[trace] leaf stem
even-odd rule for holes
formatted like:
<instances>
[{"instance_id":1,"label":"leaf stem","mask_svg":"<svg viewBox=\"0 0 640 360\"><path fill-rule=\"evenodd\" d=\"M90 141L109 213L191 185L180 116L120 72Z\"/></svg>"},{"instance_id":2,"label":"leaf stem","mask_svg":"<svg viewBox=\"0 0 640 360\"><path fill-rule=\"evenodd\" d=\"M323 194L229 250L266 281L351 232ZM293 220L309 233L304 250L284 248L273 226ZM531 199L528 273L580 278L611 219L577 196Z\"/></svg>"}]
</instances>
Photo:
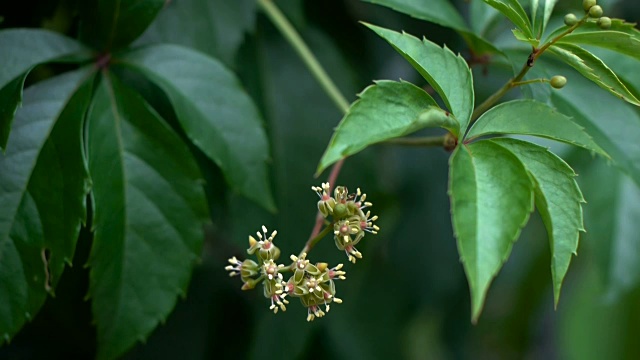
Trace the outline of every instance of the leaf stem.
<instances>
[{"instance_id":1,"label":"leaf stem","mask_svg":"<svg viewBox=\"0 0 640 360\"><path fill-rule=\"evenodd\" d=\"M299 34L277 6L270 0L258 0L258 4L270 20L278 29L300 57L311 73L319 83L325 92L342 113L346 114L349 108L349 103L332 80ZM324 218L318 210L314 227L309 238L300 254L304 252L308 253L315 244L322 239L331 228L330 225L321 232L320 230L324 222ZM344 158L333 165L328 181L331 187L333 187L344 162Z\"/></svg>"},{"instance_id":2,"label":"leaf stem","mask_svg":"<svg viewBox=\"0 0 640 360\"><path fill-rule=\"evenodd\" d=\"M536 59L540 57L549 47L557 42L563 37L571 33L585 22L587 21L589 15L585 15L579 22L570 27L559 35L548 41L541 48L533 48L531 53L520 71L516 76L512 78L493 94L477 107L474 110L471 117L470 124L474 123L479 117L496 103L513 87L524 84L521 81L534 64Z\"/></svg>"},{"instance_id":3,"label":"leaf stem","mask_svg":"<svg viewBox=\"0 0 640 360\"><path fill-rule=\"evenodd\" d=\"M349 103L329 76L296 30L272 0L257 0L260 7L271 21L275 25L301 58L312 74L327 94L342 113L346 113L349 107Z\"/></svg>"},{"instance_id":4,"label":"leaf stem","mask_svg":"<svg viewBox=\"0 0 640 360\"><path fill-rule=\"evenodd\" d=\"M420 147L429 147L444 146L445 142L445 135L441 136L415 137L394 138L386 141L382 144L395 145L407 146Z\"/></svg>"},{"instance_id":5,"label":"leaf stem","mask_svg":"<svg viewBox=\"0 0 640 360\"><path fill-rule=\"evenodd\" d=\"M330 233L333 229L333 223L329 223L323 230L317 234L313 238L309 239L302 250L299 255L299 257L304 253L309 253L312 248L323 238Z\"/></svg>"},{"instance_id":6,"label":"leaf stem","mask_svg":"<svg viewBox=\"0 0 640 360\"><path fill-rule=\"evenodd\" d=\"M545 78L536 78L538 79L533 79L524 81L516 82L512 83L513 87L518 86L520 86L535 83L546 83L550 82L550 80Z\"/></svg>"}]
</instances>

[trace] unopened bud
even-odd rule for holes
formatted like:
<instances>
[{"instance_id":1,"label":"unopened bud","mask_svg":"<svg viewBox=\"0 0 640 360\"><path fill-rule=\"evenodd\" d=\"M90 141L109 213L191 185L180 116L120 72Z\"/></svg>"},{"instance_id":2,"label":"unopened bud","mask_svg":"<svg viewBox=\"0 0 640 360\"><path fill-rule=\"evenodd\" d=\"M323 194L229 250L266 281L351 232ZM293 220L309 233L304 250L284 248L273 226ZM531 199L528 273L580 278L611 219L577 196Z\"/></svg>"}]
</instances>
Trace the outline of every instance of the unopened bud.
<instances>
[{"instance_id":1,"label":"unopened bud","mask_svg":"<svg viewBox=\"0 0 640 360\"><path fill-rule=\"evenodd\" d=\"M570 26L572 26L578 23L579 20L578 19L574 14L570 13L565 15L564 20L565 25Z\"/></svg>"},{"instance_id":2,"label":"unopened bud","mask_svg":"<svg viewBox=\"0 0 640 360\"><path fill-rule=\"evenodd\" d=\"M556 89L560 89L564 87L566 85L567 81L566 77L558 75L551 77L550 84L551 86Z\"/></svg>"},{"instance_id":3,"label":"unopened bud","mask_svg":"<svg viewBox=\"0 0 640 360\"><path fill-rule=\"evenodd\" d=\"M605 30L610 28L612 23L611 19L608 17L604 17L604 16L599 18L597 23L600 28Z\"/></svg>"},{"instance_id":4,"label":"unopened bud","mask_svg":"<svg viewBox=\"0 0 640 360\"><path fill-rule=\"evenodd\" d=\"M593 5L589 10L589 16L595 18L600 18L603 14L603 8L598 5Z\"/></svg>"}]
</instances>

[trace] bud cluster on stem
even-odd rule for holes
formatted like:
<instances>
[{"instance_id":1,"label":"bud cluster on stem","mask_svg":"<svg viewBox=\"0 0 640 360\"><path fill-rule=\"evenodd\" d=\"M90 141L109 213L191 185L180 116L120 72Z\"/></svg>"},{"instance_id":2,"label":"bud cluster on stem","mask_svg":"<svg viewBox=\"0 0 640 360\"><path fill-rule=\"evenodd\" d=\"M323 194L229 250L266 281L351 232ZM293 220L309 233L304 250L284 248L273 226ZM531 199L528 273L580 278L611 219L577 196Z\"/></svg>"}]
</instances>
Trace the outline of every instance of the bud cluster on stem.
<instances>
[{"instance_id":1,"label":"bud cluster on stem","mask_svg":"<svg viewBox=\"0 0 640 360\"><path fill-rule=\"evenodd\" d=\"M343 264L332 267L323 262L313 264L309 261L305 249L299 256L289 255L292 262L289 266L277 263L281 253L280 249L273 243L278 231L268 232L267 228L262 226L262 232L258 231L255 237L249 235L249 246L247 253L254 256L256 260L248 259L242 261L233 256L227 261L231 264L225 267L231 277L239 275L243 283L242 290L250 290L262 283L264 296L271 301L269 309L276 313L280 310L286 311L287 297L298 297L303 306L307 308L307 322L323 316L330 310L330 303L343 303L336 295L336 288L334 280L345 280L346 273L342 270ZM344 251L351 262L355 263L362 255L355 247L363 238L366 232L376 234L380 228L374 224L378 217L365 210L373 205L366 201L366 195L358 188L356 194L349 194L345 186L337 186L332 197L328 194L330 187L329 183L325 183L320 187L311 187L320 197L316 207L325 218L331 216L332 220L326 228L312 240L316 242L333 230L337 249ZM293 272L286 281L282 274L286 272Z\"/></svg>"}]
</instances>

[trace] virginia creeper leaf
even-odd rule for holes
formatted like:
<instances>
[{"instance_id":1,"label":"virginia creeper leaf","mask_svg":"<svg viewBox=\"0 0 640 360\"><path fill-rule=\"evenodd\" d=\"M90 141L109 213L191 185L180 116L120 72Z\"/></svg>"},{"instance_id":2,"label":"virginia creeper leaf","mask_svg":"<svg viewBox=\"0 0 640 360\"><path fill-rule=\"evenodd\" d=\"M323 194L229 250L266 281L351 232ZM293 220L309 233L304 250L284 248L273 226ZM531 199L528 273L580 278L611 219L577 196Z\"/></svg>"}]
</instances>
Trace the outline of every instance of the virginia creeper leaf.
<instances>
[{"instance_id":1,"label":"virginia creeper leaf","mask_svg":"<svg viewBox=\"0 0 640 360\"><path fill-rule=\"evenodd\" d=\"M270 210L274 210L273 198L268 183L266 162L269 154L267 139L258 110L249 96L245 93L238 79L218 61L201 53L176 45L153 45L126 54L121 63L145 75L166 93L174 108L179 121L190 140L218 165L222 168L228 183L231 187Z\"/></svg>"},{"instance_id":2,"label":"virginia creeper leaf","mask_svg":"<svg viewBox=\"0 0 640 360\"><path fill-rule=\"evenodd\" d=\"M487 53L502 54L497 48L488 41L471 31L458 11L448 0L433 0L429 1L415 0L363 0L363 1L388 7L396 11L406 14L415 18L434 23L454 30L460 34L475 54L480 55Z\"/></svg>"},{"instance_id":3,"label":"virginia creeper leaf","mask_svg":"<svg viewBox=\"0 0 640 360\"><path fill-rule=\"evenodd\" d=\"M531 16L533 24L532 25L534 36L539 39L540 39L548 23L554 8L558 0L531 0Z\"/></svg>"},{"instance_id":4,"label":"virginia creeper leaf","mask_svg":"<svg viewBox=\"0 0 640 360\"><path fill-rule=\"evenodd\" d=\"M581 203L585 202L581 192L575 180L576 174L568 164L547 149L531 143L514 139L503 138L489 140L514 154L521 162L535 181L535 204L547 229L551 251L551 269L554 293L554 302L557 307L563 280L568 270L572 255L576 255L580 232L584 231L583 220L583 215Z\"/></svg>"},{"instance_id":5,"label":"virginia creeper leaf","mask_svg":"<svg viewBox=\"0 0 640 360\"><path fill-rule=\"evenodd\" d=\"M449 195L451 200L452 221L460 255L470 287L472 303L472 321L477 321L482 309L489 285L509 256L513 242L518 238L521 229L526 223L533 208L533 184L524 166L510 151L489 141L480 141L467 145L458 146L450 159Z\"/></svg>"},{"instance_id":6,"label":"virginia creeper leaf","mask_svg":"<svg viewBox=\"0 0 640 360\"><path fill-rule=\"evenodd\" d=\"M154 19L165 4L166 0L88 0L81 3L79 36L83 42L102 52L109 52L124 47L140 36ZM175 31L182 31L176 27Z\"/></svg>"},{"instance_id":7,"label":"virginia creeper leaf","mask_svg":"<svg viewBox=\"0 0 640 360\"><path fill-rule=\"evenodd\" d=\"M496 9L512 21L514 25L524 33L528 37L533 38L537 37L533 33L530 20L523 8L517 0L483 0L483 1Z\"/></svg>"},{"instance_id":8,"label":"virginia creeper leaf","mask_svg":"<svg viewBox=\"0 0 640 360\"><path fill-rule=\"evenodd\" d=\"M320 161L317 174L321 173L325 168L344 157L354 154L373 144L393 138L403 136L427 127L442 127L454 133L458 132L459 124L450 114L439 108L433 98L422 89L408 82L397 82L384 80L368 87L359 95L360 99L354 102L337 127L326 151Z\"/></svg>"},{"instance_id":9,"label":"virginia creeper leaf","mask_svg":"<svg viewBox=\"0 0 640 360\"><path fill-rule=\"evenodd\" d=\"M606 30L600 28L596 21L587 21L573 31L573 32L562 37L559 41L565 41L565 37L568 36L571 38L571 36L583 33L587 33L598 32L605 33L610 31L615 32L621 32L629 35L634 38L638 39L640 36L640 30L636 29L636 24L627 22L622 19L615 19L611 19L611 27ZM556 37L566 31L567 27L561 27L556 30L547 36L547 41Z\"/></svg>"},{"instance_id":10,"label":"virginia creeper leaf","mask_svg":"<svg viewBox=\"0 0 640 360\"><path fill-rule=\"evenodd\" d=\"M47 292L52 293L62 274L65 262L69 264L73 256L80 227L86 216L85 200L89 185L85 164L81 137L83 116L89 101L93 76L90 69L80 69L37 84L25 90L24 106L17 111L13 135L14 143L0 158L0 241L0 336L0 344L8 340L29 320L35 315L46 299Z\"/></svg>"},{"instance_id":11,"label":"virginia creeper leaf","mask_svg":"<svg viewBox=\"0 0 640 360\"><path fill-rule=\"evenodd\" d=\"M93 183L94 226L94 239L88 264L91 268L89 293L92 299L92 308L98 336L98 359L118 358L138 340L144 340L160 321L164 321L176 303L177 295L185 295L192 269L201 251L204 236L203 226L207 213L202 183L197 165L186 145L143 100L139 94L124 86L115 78L104 72L91 105L87 119L87 136L89 168Z\"/></svg>"},{"instance_id":12,"label":"virginia creeper leaf","mask_svg":"<svg viewBox=\"0 0 640 360\"><path fill-rule=\"evenodd\" d=\"M538 136L571 144L596 152L606 157L610 157L599 145L594 142L590 135L585 132L583 127L579 126L568 117L545 104L534 100L513 100L494 107L481 116L467 134L466 139L471 139L490 134L513 134Z\"/></svg>"},{"instance_id":13,"label":"virginia creeper leaf","mask_svg":"<svg viewBox=\"0 0 640 360\"><path fill-rule=\"evenodd\" d=\"M140 40L145 43L169 43L181 45L195 49L222 60L225 64L229 65L233 63L236 51L244 39L245 32L252 30L254 25L256 0L181 0L169 2L143 34Z\"/></svg>"},{"instance_id":14,"label":"virginia creeper leaf","mask_svg":"<svg viewBox=\"0 0 640 360\"><path fill-rule=\"evenodd\" d=\"M460 55L456 55L446 47L442 47L425 39L421 40L407 33L400 33L373 25L365 24L385 40L408 61L426 80L442 98L444 102L460 123L460 133L464 133L468 125L473 110L474 102L473 80L471 71L466 62Z\"/></svg>"},{"instance_id":15,"label":"virginia creeper leaf","mask_svg":"<svg viewBox=\"0 0 640 360\"><path fill-rule=\"evenodd\" d=\"M0 148L6 149L11 126L15 113L22 100L22 90L25 80L31 69L39 64L51 61L76 53L81 53L88 55L85 47L77 41L47 30L37 29L9 29L0 31L0 49L3 49L2 64L0 68Z\"/></svg>"},{"instance_id":16,"label":"virginia creeper leaf","mask_svg":"<svg viewBox=\"0 0 640 360\"><path fill-rule=\"evenodd\" d=\"M633 57L637 60L640 60L640 36L619 31L601 31L581 32L568 35L560 39L559 43L564 44L577 44L595 46L610 50Z\"/></svg>"},{"instance_id":17,"label":"virginia creeper leaf","mask_svg":"<svg viewBox=\"0 0 640 360\"><path fill-rule=\"evenodd\" d=\"M624 100L637 106L640 106L640 101L629 91L612 70L597 57L588 51L576 45L565 43L557 43L548 48L549 52L553 54L582 74L583 76L596 83L597 85Z\"/></svg>"}]
</instances>

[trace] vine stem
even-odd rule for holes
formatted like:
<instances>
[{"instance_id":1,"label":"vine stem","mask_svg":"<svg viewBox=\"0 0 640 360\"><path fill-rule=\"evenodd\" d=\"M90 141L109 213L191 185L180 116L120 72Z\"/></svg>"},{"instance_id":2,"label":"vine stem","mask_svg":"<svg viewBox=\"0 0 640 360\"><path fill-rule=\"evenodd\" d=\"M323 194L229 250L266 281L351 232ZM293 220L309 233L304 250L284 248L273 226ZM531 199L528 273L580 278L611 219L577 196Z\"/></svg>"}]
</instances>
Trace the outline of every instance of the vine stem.
<instances>
[{"instance_id":1,"label":"vine stem","mask_svg":"<svg viewBox=\"0 0 640 360\"><path fill-rule=\"evenodd\" d=\"M396 138L385 141L383 144L398 145L406 146L423 147L439 146L441 147L444 145L446 136L432 136L428 137L412 137Z\"/></svg>"},{"instance_id":2,"label":"vine stem","mask_svg":"<svg viewBox=\"0 0 640 360\"><path fill-rule=\"evenodd\" d=\"M267 16L278 29L298 54L323 89L343 114L346 113L349 107L349 103L326 72L299 34L277 6L270 0L258 0L258 4Z\"/></svg>"},{"instance_id":3,"label":"vine stem","mask_svg":"<svg viewBox=\"0 0 640 360\"><path fill-rule=\"evenodd\" d=\"M300 57L310 72L343 115L346 114L349 108L349 103L309 48L297 31L272 0L258 0L258 4L261 9L289 43ZM320 232L325 219L322 215L319 210L316 216L315 223L309 238L300 254L309 252L317 242L321 240L332 228L329 226ZM329 190L330 193L344 162L343 158L333 165L328 180L331 187Z\"/></svg>"},{"instance_id":4,"label":"vine stem","mask_svg":"<svg viewBox=\"0 0 640 360\"><path fill-rule=\"evenodd\" d=\"M585 15L580 21L573 25L563 32L544 44L541 48L536 48L534 47L526 62L523 66L519 73L508 81L498 90L477 107L474 110L471 117L470 124L474 123L478 118L496 103L512 88L522 84L521 81L527 73L533 66L536 59L540 57L547 49L558 41L563 37L571 33L580 26L588 19L588 15Z\"/></svg>"}]
</instances>

